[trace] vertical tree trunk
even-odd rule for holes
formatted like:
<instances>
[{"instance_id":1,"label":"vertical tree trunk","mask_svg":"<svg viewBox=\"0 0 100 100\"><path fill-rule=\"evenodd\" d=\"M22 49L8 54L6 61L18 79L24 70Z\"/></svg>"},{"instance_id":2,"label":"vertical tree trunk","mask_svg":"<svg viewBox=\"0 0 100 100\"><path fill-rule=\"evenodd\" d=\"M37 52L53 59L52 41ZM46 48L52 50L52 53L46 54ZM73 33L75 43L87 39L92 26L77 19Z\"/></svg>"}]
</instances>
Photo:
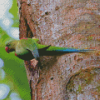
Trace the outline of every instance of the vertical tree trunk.
<instances>
[{"instance_id":1,"label":"vertical tree trunk","mask_svg":"<svg viewBox=\"0 0 100 100\"><path fill-rule=\"evenodd\" d=\"M91 49L96 49L96 51L91 53L71 53L60 56L56 56L42 57L40 59L43 69L42 67L39 71L40 75L39 76L38 82L34 85L33 81L31 85L32 95L32 100L93 100L97 99L96 100L100 99L100 51L99 53L100 47L100 1L98 0L18 0L20 19L20 38L25 37L33 37L38 38L40 43L42 44L55 46L66 47L73 47L82 49L86 48ZM30 65L30 61L26 61L25 64L27 75L30 84L30 76L31 71L35 71L33 70L29 71Z\"/></svg>"}]
</instances>

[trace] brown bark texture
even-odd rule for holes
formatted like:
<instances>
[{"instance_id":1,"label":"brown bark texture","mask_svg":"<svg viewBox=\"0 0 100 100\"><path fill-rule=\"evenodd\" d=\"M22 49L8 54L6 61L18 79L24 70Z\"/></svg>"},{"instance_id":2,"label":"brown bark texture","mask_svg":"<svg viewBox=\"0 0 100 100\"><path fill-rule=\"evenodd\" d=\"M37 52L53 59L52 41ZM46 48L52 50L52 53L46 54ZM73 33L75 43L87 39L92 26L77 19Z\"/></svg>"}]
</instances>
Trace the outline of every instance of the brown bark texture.
<instances>
[{"instance_id":1,"label":"brown bark texture","mask_svg":"<svg viewBox=\"0 0 100 100\"><path fill-rule=\"evenodd\" d=\"M36 69L37 73L39 70L39 77L34 75L30 77L33 70L32 67L30 71L30 61L25 62L26 66L25 64L28 79L30 84L32 95L32 100L99 100L100 98L100 0L18 0L19 11L20 19L20 38L25 37L34 37L39 39L39 43L46 45L49 45L63 47L71 47L83 49L96 49L96 51L89 53L70 53L60 56L46 56L40 57L40 61L42 66L42 68L38 68ZM33 80L35 80L38 78L38 82ZM32 77L32 82L30 82L30 81Z\"/></svg>"}]
</instances>

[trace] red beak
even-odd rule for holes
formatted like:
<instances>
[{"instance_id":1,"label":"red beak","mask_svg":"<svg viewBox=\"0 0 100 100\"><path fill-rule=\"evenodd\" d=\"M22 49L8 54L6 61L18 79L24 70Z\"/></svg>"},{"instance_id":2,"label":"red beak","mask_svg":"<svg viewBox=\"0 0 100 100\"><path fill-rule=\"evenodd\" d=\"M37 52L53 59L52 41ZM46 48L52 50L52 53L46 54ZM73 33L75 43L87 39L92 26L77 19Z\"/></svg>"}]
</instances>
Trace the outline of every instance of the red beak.
<instances>
[{"instance_id":1,"label":"red beak","mask_svg":"<svg viewBox=\"0 0 100 100\"><path fill-rule=\"evenodd\" d=\"M5 49L8 54L9 52L9 47L6 46Z\"/></svg>"}]
</instances>

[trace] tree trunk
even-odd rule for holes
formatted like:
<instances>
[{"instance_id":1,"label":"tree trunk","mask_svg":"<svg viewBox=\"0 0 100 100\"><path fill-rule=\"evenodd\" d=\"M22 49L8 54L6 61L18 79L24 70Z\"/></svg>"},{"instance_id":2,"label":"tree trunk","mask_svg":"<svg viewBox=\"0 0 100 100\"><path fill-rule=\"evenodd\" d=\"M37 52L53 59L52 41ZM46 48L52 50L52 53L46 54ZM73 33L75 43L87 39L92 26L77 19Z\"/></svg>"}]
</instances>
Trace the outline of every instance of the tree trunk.
<instances>
[{"instance_id":1,"label":"tree trunk","mask_svg":"<svg viewBox=\"0 0 100 100\"><path fill-rule=\"evenodd\" d=\"M31 84L30 79L30 75L31 71L34 71L33 68L30 72L29 67L30 69L30 61L25 61L26 66L25 64L28 79L30 84L32 95L32 100L99 100L100 98L100 44L100 0L18 0L20 19L20 38L25 37L34 37L39 39L39 43L46 45L49 45L63 47L73 47L83 49L96 49L96 51L95 52L87 53L71 53L60 56L50 56L40 57L40 61L42 65L42 68L36 70L39 71L39 77L38 82L34 83L33 80ZM32 76L34 81L36 78L34 79L35 76Z\"/></svg>"}]
</instances>

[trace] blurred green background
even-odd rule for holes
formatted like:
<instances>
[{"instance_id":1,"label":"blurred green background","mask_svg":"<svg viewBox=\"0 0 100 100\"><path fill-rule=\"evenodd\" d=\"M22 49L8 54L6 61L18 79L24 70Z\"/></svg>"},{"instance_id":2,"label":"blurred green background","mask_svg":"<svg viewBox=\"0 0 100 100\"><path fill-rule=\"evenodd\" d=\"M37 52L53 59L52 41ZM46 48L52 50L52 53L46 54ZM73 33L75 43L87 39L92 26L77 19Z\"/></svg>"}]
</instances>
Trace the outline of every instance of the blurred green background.
<instances>
[{"instance_id":1,"label":"blurred green background","mask_svg":"<svg viewBox=\"0 0 100 100\"><path fill-rule=\"evenodd\" d=\"M7 95L7 96L4 97L4 99L2 99L2 95L0 94L0 98L1 96L0 100L26 100L31 100L30 95L30 91L28 83L25 69L24 65L24 61L18 58L13 54L15 53L6 53L5 48L5 43L9 41L10 40L14 40L14 38L13 38L8 35L6 30L4 30L1 26L0 28L0 58L3 60L4 64L2 68L0 68L0 70L4 70L5 74L3 80L2 77L2 73L0 73L0 84L6 84L10 89L10 90ZM13 2L11 7L9 11L9 13L11 13L13 15L12 20L13 20L13 24L10 26L14 28L15 27L17 27L18 29L19 25L19 17L18 13L17 0L12 0L12 2ZM13 94L13 95L10 94L15 93L17 94L17 96ZM13 97L13 99L10 97L12 96L16 96L15 97L15 98ZM0 93L2 92L2 89L0 89Z\"/></svg>"}]
</instances>

